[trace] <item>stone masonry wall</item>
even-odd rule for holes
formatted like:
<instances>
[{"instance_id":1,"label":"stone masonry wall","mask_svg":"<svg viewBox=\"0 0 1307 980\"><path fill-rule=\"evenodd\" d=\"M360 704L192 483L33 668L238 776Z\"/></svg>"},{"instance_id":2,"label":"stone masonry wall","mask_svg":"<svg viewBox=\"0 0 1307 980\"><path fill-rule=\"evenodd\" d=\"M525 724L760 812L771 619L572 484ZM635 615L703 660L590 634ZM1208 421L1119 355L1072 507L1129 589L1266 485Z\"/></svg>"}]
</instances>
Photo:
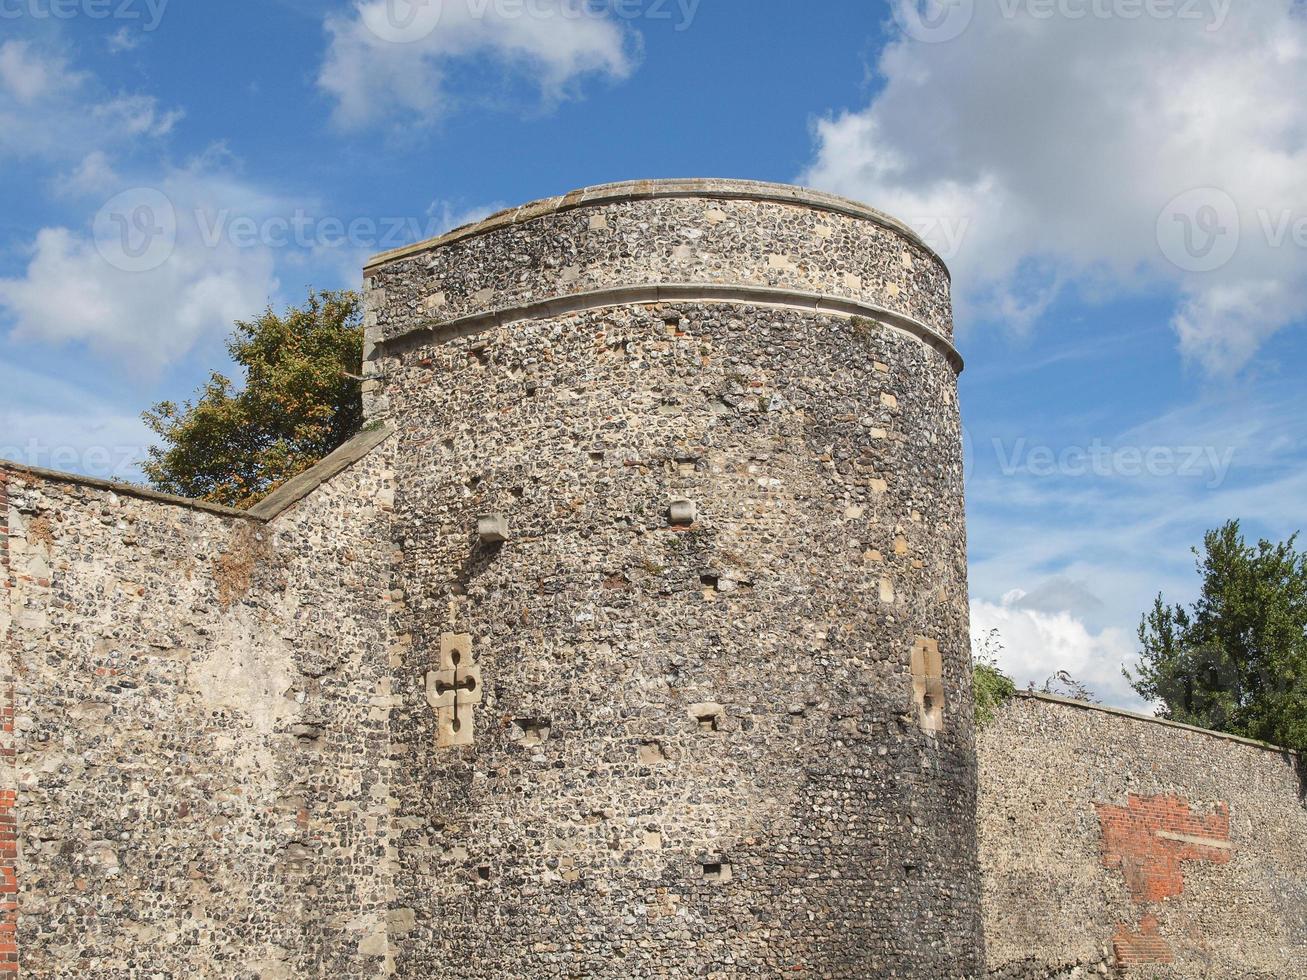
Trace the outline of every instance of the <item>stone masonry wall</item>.
<instances>
[{"instance_id":1,"label":"stone masonry wall","mask_svg":"<svg viewBox=\"0 0 1307 980\"><path fill-rule=\"evenodd\" d=\"M544 299L568 266L587 284L657 278L686 241L713 258L676 275L748 280L758 256L792 254L793 272L857 298L854 276L882 265L905 279L898 295L930 295L943 278L939 266L910 268L910 240L881 241L882 225L824 240L811 227L837 219L792 203L676 199L614 202L523 221L457 248L387 261L368 275L375 410L387 409L398 432L396 534L403 550L403 669L396 673L397 902L414 914L395 964L400 978L779 976L973 978L982 959L972 806L974 793L959 423L954 363L918 337L875 320L744 301L621 302L441 332L424 304L454 316L470 309ZM926 707L942 730L931 730L914 695L913 652L943 660ZM497 544L477 535L479 515L503 515L509 540ZM931 322L947 323L947 307L935 305Z\"/></svg>"},{"instance_id":2,"label":"stone masonry wall","mask_svg":"<svg viewBox=\"0 0 1307 980\"><path fill-rule=\"evenodd\" d=\"M1294 755L1145 718L1041 698L1021 697L1008 704L978 738L980 769L979 824L989 975L1007 980L1030 980L1106 974L1173 980L1282 980L1303 975L1307 956L1307 767Z\"/></svg>"},{"instance_id":3,"label":"stone masonry wall","mask_svg":"<svg viewBox=\"0 0 1307 980\"><path fill-rule=\"evenodd\" d=\"M19 469L4 471L6 529L6 682L16 686L15 730L3 802L17 789L17 949L23 976L44 978L211 977L227 980L378 976L389 953L388 774L388 618L391 605L390 477L387 453L380 449L268 523ZM12 892L12 870L5 868L3 888Z\"/></svg>"},{"instance_id":4,"label":"stone masonry wall","mask_svg":"<svg viewBox=\"0 0 1307 980\"><path fill-rule=\"evenodd\" d=\"M750 285L842 296L915 318L948 338L953 332L948 272L939 258L910 231L856 203L783 186L737 181L670 182L609 186L527 206L373 262L385 264L386 302L373 304L384 338L398 337L429 320L443 321L540 300L617 287L665 283ZM852 214L820 206L828 201Z\"/></svg>"},{"instance_id":5,"label":"stone masonry wall","mask_svg":"<svg viewBox=\"0 0 1307 980\"><path fill-rule=\"evenodd\" d=\"M16 753L14 747L14 704L16 679L13 643L11 603L15 582L11 572L9 556L9 474L0 469L0 974L17 974L19 963L17 940L18 846L16 805L17 791Z\"/></svg>"}]
</instances>

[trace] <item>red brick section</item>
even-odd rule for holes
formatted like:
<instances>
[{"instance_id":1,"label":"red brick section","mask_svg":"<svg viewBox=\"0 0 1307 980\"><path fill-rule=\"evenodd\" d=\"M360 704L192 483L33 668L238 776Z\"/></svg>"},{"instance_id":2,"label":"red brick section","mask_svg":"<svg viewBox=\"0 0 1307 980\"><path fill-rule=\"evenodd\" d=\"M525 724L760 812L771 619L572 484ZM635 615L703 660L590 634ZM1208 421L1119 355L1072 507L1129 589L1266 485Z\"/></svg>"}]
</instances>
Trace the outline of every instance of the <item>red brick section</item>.
<instances>
[{"instance_id":1,"label":"red brick section","mask_svg":"<svg viewBox=\"0 0 1307 980\"><path fill-rule=\"evenodd\" d=\"M1145 915L1141 921L1139 932L1132 932L1126 925L1121 925L1113 938L1113 947L1118 966L1127 970L1133 966L1156 964L1171 964L1175 959L1168 944L1160 936L1158 919L1152 915Z\"/></svg>"},{"instance_id":2,"label":"red brick section","mask_svg":"<svg viewBox=\"0 0 1307 980\"><path fill-rule=\"evenodd\" d=\"M1198 861L1224 864L1230 861L1230 818L1228 809L1223 803L1211 817L1201 818L1192 814L1188 803L1179 797L1167 796L1147 798L1131 795L1126 807L1098 804L1097 809L1103 835L1103 861L1105 867L1120 869L1136 903L1154 903L1183 893L1182 861Z\"/></svg>"},{"instance_id":3,"label":"red brick section","mask_svg":"<svg viewBox=\"0 0 1307 980\"><path fill-rule=\"evenodd\" d=\"M6 632L0 639L4 677L0 679L0 766L5 772L0 784L0 975L17 977L19 970L17 935L18 909L16 756L14 743L15 681L12 670L12 637ZM15 583L11 573L9 557L9 473L0 468L0 584L0 601L8 608Z\"/></svg>"},{"instance_id":4,"label":"red brick section","mask_svg":"<svg viewBox=\"0 0 1307 980\"><path fill-rule=\"evenodd\" d=\"M1181 895L1184 889L1183 862L1203 861L1224 865L1231 860L1229 807L1221 803L1212 815L1203 817L1193 814L1187 801L1177 796L1144 797L1131 794L1125 807L1105 804L1096 805L1102 832L1103 865L1121 870L1134 902L1142 907ZM1123 923L1112 940L1118 965L1123 969L1142 964L1164 964L1173 962L1173 951L1160 934L1160 920L1152 913L1142 916L1137 933Z\"/></svg>"}]
</instances>

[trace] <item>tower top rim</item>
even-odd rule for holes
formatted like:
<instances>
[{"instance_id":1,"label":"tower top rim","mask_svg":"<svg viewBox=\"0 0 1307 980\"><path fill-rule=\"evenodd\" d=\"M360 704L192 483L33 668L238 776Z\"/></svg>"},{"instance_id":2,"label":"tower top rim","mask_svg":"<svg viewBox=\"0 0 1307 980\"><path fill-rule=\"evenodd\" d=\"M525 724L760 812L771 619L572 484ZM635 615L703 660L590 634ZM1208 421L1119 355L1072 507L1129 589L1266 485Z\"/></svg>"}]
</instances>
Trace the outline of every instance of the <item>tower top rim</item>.
<instances>
[{"instance_id":1,"label":"tower top rim","mask_svg":"<svg viewBox=\"0 0 1307 980\"><path fill-rule=\"evenodd\" d=\"M386 264L479 235L573 209L623 202L667 198L690 198L784 203L868 220L898 233L927 252L949 276L949 269L940 255L920 235L899 219L854 199L797 185L740 179L704 178L635 180L594 185L574 190L559 196L544 198L497 212L481 220L458 227L441 235L374 255L364 265L364 275Z\"/></svg>"}]
</instances>

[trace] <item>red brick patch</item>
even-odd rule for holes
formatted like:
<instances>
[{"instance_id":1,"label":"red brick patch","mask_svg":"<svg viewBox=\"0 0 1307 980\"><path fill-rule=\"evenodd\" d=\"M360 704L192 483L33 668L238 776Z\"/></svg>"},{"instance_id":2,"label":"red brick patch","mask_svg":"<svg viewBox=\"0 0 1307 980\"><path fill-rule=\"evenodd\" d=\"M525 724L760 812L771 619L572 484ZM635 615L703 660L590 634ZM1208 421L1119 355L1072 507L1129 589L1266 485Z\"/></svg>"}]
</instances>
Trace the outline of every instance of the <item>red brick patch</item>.
<instances>
[{"instance_id":1,"label":"red brick patch","mask_svg":"<svg viewBox=\"0 0 1307 980\"><path fill-rule=\"evenodd\" d=\"M1160 936L1158 918L1147 914L1140 922L1139 932L1133 932L1124 924L1119 927L1113 938L1113 948L1118 966L1128 969L1133 966L1152 964L1171 964L1174 958L1171 948Z\"/></svg>"},{"instance_id":2,"label":"red brick patch","mask_svg":"<svg viewBox=\"0 0 1307 980\"><path fill-rule=\"evenodd\" d=\"M1103 835L1103 861L1105 867L1120 869L1136 903L1153 903L1182 894L1184 887L1182 863L1186 861L1205 861L1216 864L1229 863L1230 819L1228 808L1223 803L1211 817L1200 818L1192 813L1188 803L1179 797L1167 796L1147 798L1131 795L1126 807L1098 804L1097 809Z\"/></svg>"},{"instance_id":3,"label":"red brick patch","mask_svg":"<svg viewBox=\"0 0 1307 980\"><path fill-rule=\"evenodd\" d=\"M1121 871L1135 904L1141 906L1163 902L1184 893L1183 863L1202 861L1226 865L1231 859L1229 809L1221 803L1210 816L1195 816L1186 800L1176 796L1143 797L1131 794L1125 807L1098 803L1096 807L1102 831L1103 865ZM1136 932L1127 924L1120 925L1112 941L1118 967L1124 970L1142 964L1168 964L1174 962L1174 951L1161 935L1159 918L1150 912L1141 918Z\"/></svg>"}]
</instances>

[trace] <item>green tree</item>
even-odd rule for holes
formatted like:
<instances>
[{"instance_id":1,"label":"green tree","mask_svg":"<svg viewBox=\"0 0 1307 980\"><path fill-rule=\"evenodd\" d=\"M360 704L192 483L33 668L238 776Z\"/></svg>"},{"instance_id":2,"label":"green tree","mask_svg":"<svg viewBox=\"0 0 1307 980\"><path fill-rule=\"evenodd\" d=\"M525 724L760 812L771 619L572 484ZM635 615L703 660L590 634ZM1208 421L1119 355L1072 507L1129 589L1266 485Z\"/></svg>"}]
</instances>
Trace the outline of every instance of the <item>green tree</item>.
<instances>
[{"instance_id":1,"label":"green tree","mask_svg":"<svg viewBox=\"0 0 1307 980\"><path fill-rule=\"evenodd\" d=\"M228 377L214 371L192 401L180 406L165 400L143 414L144 419L163 444L152 448L143 469L151 485L161 491L237 507L249 507L335 449L358 431L362 421L361 385L357 376L362 360L361 297L353 291L310 291L306 303L278 315L270 307L254 321L238 321L228 344L229 354L245 375L239 390Z\"/></svg>"},{"instance_id":2,"label":"green tree","mask_svg":"<svg viewBox=\"0 0 1307 980\"><path fill-rule=\"evenodd\" d=\"M1307 751L1307 554L1296 550L1297 535L1277 545L1262 539L1255 547L1246 543L1236 520L1206 534L1203 552L1194 551L1203 582L1200 597L1190 608L1167 605L1160 595L1140 624L1141 658L1135 672L1125 675L1140 696L1160 704L1160 717Z\"/></svg>"}]
</instances>

